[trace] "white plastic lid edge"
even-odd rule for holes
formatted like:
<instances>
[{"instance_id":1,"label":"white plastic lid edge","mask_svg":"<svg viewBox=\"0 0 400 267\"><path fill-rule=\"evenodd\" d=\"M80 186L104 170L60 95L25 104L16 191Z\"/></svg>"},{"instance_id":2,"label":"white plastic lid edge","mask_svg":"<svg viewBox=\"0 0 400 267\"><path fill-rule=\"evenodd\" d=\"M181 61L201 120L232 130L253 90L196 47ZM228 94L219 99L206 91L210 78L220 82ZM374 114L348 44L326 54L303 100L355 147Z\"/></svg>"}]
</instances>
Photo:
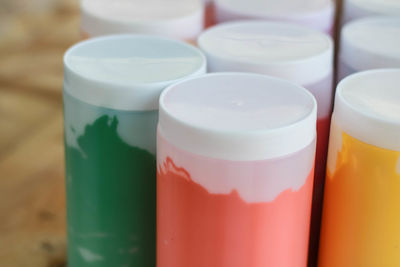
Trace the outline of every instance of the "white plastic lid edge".
<instances>
[{"instance_id":1,"label":"white plastic lid edge","mask_svg":"<svg viewBox=\"0 0 400 267\"><path fill-rule=\"evenodd\" d=\"M400 67L400 58L392 57L380 54L379 52L375 52L371 50L367 50L359 47L355 45L351 40L352 36L349 32L353 26L376 20L384 20L397 19L400 21L399 17L372 16L374 17L368 17L352 21L346 24L342 29L341 36L339 58L342 62L353 69L357 71L361 71L373 69L378 68L389 68Z\"/></svg>"},{"instance_id":2,"label":"white plastic lid edge","mask_svg":"<svg viewBox=\"0 0 400 267\"><path fill-rule=\"evenodd\" d=\"M188 41L189 40L194 40L202 31L204 27L204 7L201 8L194 13L172 19L161 20L157 21L124 21L116 19L103 18L92 13L84 7L83 3L81 3L81 25L82 31L86 33L91 37L113 34L124 33L149 34L156 35Z\"/></svg>"},{"instance_id":3,"label":"white plastic lid edge","mask_svg":"<svg viewBox=\"0 0 400 267\"><path fill-rule=\"evenodd\" d=\"M355 79L374 73L395 72L400 74L400 69L376 69L374 70L365 71L350 75L340 82L337 88L335 100L335 106L332 119L342 130L351 136L359 140L372 145L386 149L400 151L400 123L383 119L363 112L354 107L349 103L346 100L342 95L343 89L344 91L348 83Z\"/></svg>"},{"instance_id":4,"label":"white plastic lid edge","mask_svg":"<svg viewBox=\"0 0 400 267\"><path fill-rule=\"evenodd\" d=\"M122 35L111 35L102 37L98 37L79 42L68 49L65 53L63 58L64 66L64 82L63 84L64 90L74 97L82 101L92 105L119 110L133 111L140 111L157 110L159 106L159 97L162 91L168 86L179 81L189 78L199 76L206 73L206 59L203 53L195 47L186 43L176 40L155 36L124 34ZM99 41L116 38L130 38L128 37L139 38L152 38L176 43L180 45L196 52L202 59L203 64L195 71L184 77L167 81L152 83L144 83L132 84L134 83L120 85L109 82L105 82L85 77L74 71L67 63L67 59L74 50L80 46Z\"/></svg>"},{"instance_id":5,"label":"white plastic lid edge","mask_svg":"<svg viewBox=\"0 0 400 267\"><path fill-rule=\"evenodd\" d=\"M249 19L273 20L282 21L282 20L290 22L302 24L320 31L328 33L332 31L334 26L335 6L334 2L330 1L323 9L312 12L304 13L299 13L296 17L292 14L285 15L283 14L279 15L267 14L259 14L243 13L240 11L226 5L222 4L220 0L215 0L216 12L216 18L218 22L225 22L234 20Z\"/></svg>"},{"instance_id":6,"label":"white plastic lid edge","mask_svg":"<svg viewBox=\"0 0 400 267\"><path fill-rule=\"evenodd\" d=\"M163 101L166 93L182 82L170 86L164 90L160 97L159 119L158 130L167 141L179 148L192 153L208 157L236 161L246 161L263 160L281 157L297 152L311 144L316 139L317 103L313 95L305 89L293 83L292 85L302 89L306 94L310 96L314 104L314 108L306 118L291 125L272 130L245 132L231 132L208 129L189 124L178 119L168 112ZM233 74L236 75L242 75L265 76L265 75L250 73L228 73L208 74L199 78L208 76ZM277 78L268 76L268 78L284 81L286 83L291 83ZM187 79L192 80L200 77Z\"/></svg>"},{"instance_id":7,"label":"white plastic lid edge","mask_svg":"<svg viewBox=\"0 0 400 267\"><path fill-rule=\"evenodd\" d=\"M250 72L274 76L292 81L301 85L306 85L318 82L332 74L333 70L334 46L332 38L330 36L315 30L302 26L296 25L292 23L282 22L268 22L256 20L244 20L242 21L224 23L210 28L202 33L199 37L197 42L199 47L205 54L207 58L208 70L210 72ZM220 30L225 28L229 28L235 25L258 23L265 23L278 26L282 25L309 31L313 31L317 34L323 35L329 43L329 48L325 51L314 56L305 59L274 63L274 62L257 63L253 63L249 61L239 60L232 58L224 57L210 51L205 46L202 40L206 37L208 33L214 30Z\"/></svg>"}]
</instances>

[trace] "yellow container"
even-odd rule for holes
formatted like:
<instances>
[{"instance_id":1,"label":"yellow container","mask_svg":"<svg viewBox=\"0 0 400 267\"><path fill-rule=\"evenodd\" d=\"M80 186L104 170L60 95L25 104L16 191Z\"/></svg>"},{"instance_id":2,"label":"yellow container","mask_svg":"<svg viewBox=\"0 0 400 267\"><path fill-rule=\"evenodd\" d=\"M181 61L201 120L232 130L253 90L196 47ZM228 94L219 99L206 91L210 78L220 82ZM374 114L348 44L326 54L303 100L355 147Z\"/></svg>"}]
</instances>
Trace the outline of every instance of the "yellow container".
<instances>
[{"instance_id":1,"label":"yellow container","mask_svg":"<svg viewBox=\"0 0 400 267\"><path fill-rule=\"evenodd\" d=\"M332 120L324 203L319 260L319 267L390 267L400 266L400 69L385 69L364 72L353 75L345 79L339 84L336 95L334 114Z\"/></svg>"}]
</instances>

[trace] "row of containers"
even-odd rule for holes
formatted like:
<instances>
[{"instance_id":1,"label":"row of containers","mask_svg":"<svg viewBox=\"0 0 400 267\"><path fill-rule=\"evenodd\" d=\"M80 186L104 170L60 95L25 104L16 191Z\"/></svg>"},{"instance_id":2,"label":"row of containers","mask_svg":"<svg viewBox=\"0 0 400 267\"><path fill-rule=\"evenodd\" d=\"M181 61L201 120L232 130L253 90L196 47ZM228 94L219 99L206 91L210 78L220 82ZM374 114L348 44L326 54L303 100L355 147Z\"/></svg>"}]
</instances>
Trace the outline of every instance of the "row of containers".
<instances>
[{"instance_id":1,"label":"row of containers","mask_svg":"<svg viewBox=\"0 0 400 267\"><path fill-rule=\"evenodd\" d=\"M329 1L293 0L218 0L211 4L193 0L84 0L81 4L83 37L89 39L73 46L65 53L64 106L68 234L68 263L70 267L154 266L169 267L306 267L400 266L400 68L400 32L400 1L386 0L345 0L342 19L337 19L340 36L337 71L334 67L335 49L334 40L335 3ZM218 24L203 31L205 25ZM340 81L335 94L336 81Z\"/></svg>"}]
</instances>

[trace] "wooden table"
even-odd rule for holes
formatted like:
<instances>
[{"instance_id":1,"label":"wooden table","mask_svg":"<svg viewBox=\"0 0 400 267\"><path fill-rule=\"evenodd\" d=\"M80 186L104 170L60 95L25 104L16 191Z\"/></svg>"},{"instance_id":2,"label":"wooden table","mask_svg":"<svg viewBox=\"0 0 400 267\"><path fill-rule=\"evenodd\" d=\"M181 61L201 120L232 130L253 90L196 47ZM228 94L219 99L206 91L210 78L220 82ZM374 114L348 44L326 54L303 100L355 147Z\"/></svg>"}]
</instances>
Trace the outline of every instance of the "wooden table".
<instances>
[{"instance_id":1,"label":"wooden table","mask_svg":"<svg viewBox=\"0 0 400 267\"><path fill-rule=\"evenodd\" d=\"M65 234L65 206L63 133L62 122L62 101L61 97L63 73L62 58L64 51L79 38L79 16L76 2L69 1L54 1L49 9L31 11L9 10L4 11L4 3L0 1L0 267L58 267L65 266L66 245Z\"/></svg>"}]
</instances>

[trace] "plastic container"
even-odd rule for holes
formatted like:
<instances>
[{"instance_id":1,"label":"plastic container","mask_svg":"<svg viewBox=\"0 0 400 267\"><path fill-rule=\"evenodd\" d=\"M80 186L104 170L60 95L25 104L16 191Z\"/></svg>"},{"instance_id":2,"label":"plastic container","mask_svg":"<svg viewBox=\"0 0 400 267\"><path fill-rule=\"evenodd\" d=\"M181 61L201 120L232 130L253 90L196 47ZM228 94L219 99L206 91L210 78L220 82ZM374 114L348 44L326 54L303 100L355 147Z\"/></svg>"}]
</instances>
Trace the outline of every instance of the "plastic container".
<instances>
[{"instance_id":1,"label":"plastic container","mask_svg":"<svg viewBox=\"0 0 400 267\"><path fill-rule=\"evenodd\" d=\"M384 69L358 73L344 79L338 86L332 125L328 164L328 174L325 193L319 264L320 267L341 266L400 266L400 257L398 244L400 239L400 175L400 69Z\"/></svg>"},{"instance_id":2,"label":"plastic container","mask_svg":"<svg viewBox=\"0 0 400 267\"><path fill-rule=\"evenodd\" d=\"M370 17L351 22L344 27L341 34L341 42L338 75L339 81L347 76L356 72L380 68L400 68L400 17Z\"/></svg>"},{"instance_id":3,"label":"plastic container","mask_svg":"<svg viewBox=\"0 0 400 267\"><path fill-rule=\"evenodd\" d=\"M400 16L400 1L396 0L343 0L344 5L343 20L346 23L353 20L362 18L370 16L377 16L381 15L388 16Z\"/></svg>"},{"instance_id":4,"label":"plastic container","mask_svg":"<svg viewBox=\"0 0 400 267\"><path fill-rule=\"evenodd\" d=\"M275 21L282 21L291 22L310 27L332 35L334 31L335 3L330 0L321 0L317 1L307 0L262 0L264 1L256 0L215 0L216 14L216 19L218 23L235 20L252 19L257 19Z\"/></svg>"},{"instance_id":5,"label":"plastic container","mask_svg":"<svg viewBox=\"0 0 400 267\"><path fill-rule=\"evenodd\" d=\"M140 0L82 0L81 4L82 22L82 31L84 36L89 37L120 33L129 33L157 35L192 42L196 39L203 29L204 25L204 9L202 0L148 0L144 1Z\"/></svg>"},{"instance_id":6,"label":"plastic container","mask_svg":"<svg viewBox=\"0 0 400 267\"><path fill-rule=\"evenodd\" d=\"M64 85L64 111L68 236L68 266L73 267L95 266L99 267L122 266L155 266L156 212L156 128L158 120L158 100L162 90L169 85L181 79L205 73L205 58L199 50L185 43L156 37L118 35L106 37L96 38L76 44L66 52L64 59L65 76Z\"/></svg>"},{"instance_id":7,"label":"plastic container","mask_svg":"<svg viewBox=\"0 0 400 267\"><path fill-rule=\"evenodd\" d=\"M203 50L207 57L209 72L233 71L252 72L279 77L293 82L303 86L311 92L316 97L318 104L318 120L317 124L318 134L314 192L313 211L310 250L310 259L315 261L318 248L319 233L325 175L326 160L328 147L329 131L333 97L333 42L329 36L320 32L305 27L287 23L253 21L233 22L219 25L208 30L201 35L198 40L198 46Z\"/></svg>"},{"instance_id":8,"label":"plastic container","mask_svg":"<svg viewBox=\"0 0 400 267\"><path fill-rule=\"evenodd\" d=\"M315 151L316 117L316 100L306 89L286 81L263 75L239 73L212 74L178 83L165 90L160 98L160 117L158 129L157 160L157 267L172 266L176 267L199 266L219 267L306 266L313 181L313 170Z\"/></svg>"}]
</instances>

